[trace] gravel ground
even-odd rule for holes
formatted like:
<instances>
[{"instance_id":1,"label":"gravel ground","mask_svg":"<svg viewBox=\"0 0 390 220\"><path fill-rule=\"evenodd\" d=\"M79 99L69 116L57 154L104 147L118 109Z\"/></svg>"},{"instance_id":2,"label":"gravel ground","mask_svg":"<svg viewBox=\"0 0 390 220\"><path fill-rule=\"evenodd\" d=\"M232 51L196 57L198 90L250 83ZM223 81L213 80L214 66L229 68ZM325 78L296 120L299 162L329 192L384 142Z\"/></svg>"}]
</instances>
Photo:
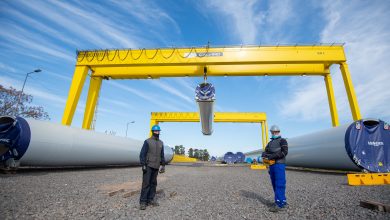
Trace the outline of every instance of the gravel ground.
<instances>
[{"instance_id":1,"label":"gravel ground","mask_svg":"<svg viewBox=\"0 0 390 220\"><path fill-rule=\"evenodd\" d=\"M287 190L286 194L290 207L286 212L276 213L270 213L267 208L273 201L273 193L267 171L254 171L242 166L232 167L188 166L168 165L165 174L159 175L158 196L160 207L149 207L144 211L139 210L139 190L141 182L141 171L140 167L112 168L37 170L20 171L16 174L0 174L0 219L7 219L390 219L390 213L369 210L359 206L359 200L370 200L390 204L390 186L364 186L356 187L348 186L345 174L339 174L307 172L292 170L287 170Z\"/></svg>"}]
</instances>

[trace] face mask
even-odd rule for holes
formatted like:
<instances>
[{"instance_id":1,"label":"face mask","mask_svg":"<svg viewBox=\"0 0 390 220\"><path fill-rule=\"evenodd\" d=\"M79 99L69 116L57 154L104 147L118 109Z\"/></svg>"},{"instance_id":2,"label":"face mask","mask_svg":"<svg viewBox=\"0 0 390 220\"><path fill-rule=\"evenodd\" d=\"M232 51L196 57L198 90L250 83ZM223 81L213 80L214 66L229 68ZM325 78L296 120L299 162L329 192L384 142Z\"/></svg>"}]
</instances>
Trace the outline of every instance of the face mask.
<instances>
[{"instance_id":1,"label":"face mask","mask_svg":"<svg viewBox=\"0 0 390 220\"><path fill-rule=\"evenodd\" d=\"M153 137L158 138L159 138L159 134L153 133Z\"/></svg>"},{"instance_id":2,"label":"face mask","mask_svg":"<svg viewBox=\"0 0 390 220\"><path fill-rule=\"evenodd\" d=\"M280 137L280 135L272 135L271 139L272 137L272 139L276 139Z\"/></svg>"}]
</instances>

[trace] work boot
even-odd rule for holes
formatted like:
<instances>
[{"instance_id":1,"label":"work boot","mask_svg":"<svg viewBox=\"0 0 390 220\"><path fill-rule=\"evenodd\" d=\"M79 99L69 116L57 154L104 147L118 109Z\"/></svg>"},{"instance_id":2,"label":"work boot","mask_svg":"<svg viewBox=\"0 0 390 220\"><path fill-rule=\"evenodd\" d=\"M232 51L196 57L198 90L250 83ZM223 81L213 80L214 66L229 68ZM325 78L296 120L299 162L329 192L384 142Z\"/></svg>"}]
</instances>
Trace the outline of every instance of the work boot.
<instances>
[{"instance_id":1,"label":"work boot","mask_svg":"<svg viewBox=\"0 0 390 220\"><path fill-rule=\"evenodd\" d=\"M146 203L140 203L140 210L145 210L147 206Z\"/></svg>"},{"instance_id":2,"label":"work boot","mask_svg":"<svg viewBox=\"0 0 390 220\"><path fill-rule=\"evenodd\" d=\"M149 205L155 206L159 206L159 203L155 200L153 200L149 202Z\"/></svg>"},{"instance_id":3,"label":"work boot","mask_svg":"<svg viewBox=\"0 0 390 220\"><path fill-rule=\"evenodd\" d=\"M285 209L280 207L276 204L275 204L268 210L271 212L278 212L286 210Z\"/></svg>"}]
</instances>

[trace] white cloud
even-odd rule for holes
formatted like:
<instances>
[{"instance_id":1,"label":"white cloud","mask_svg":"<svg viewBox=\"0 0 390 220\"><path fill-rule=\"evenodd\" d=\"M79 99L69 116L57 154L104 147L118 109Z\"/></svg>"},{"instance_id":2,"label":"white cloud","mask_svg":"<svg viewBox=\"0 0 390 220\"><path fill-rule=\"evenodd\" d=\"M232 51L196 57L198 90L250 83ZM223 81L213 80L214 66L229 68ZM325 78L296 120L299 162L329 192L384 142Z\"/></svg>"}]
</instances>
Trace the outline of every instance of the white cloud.
<instances>
[{"instance_id":1,"label":"white cloud","mask_svg":"<svg viewBox=\"0 0 390 220\"><path fill-rule=\"evenodd\" d=\"M292 16L292 9L291 0L279 0L277 1L270 1L269 4L269 8L267 12L266 18L267 22L273 25L274 26L274 30L283 25L284 23L289 22L289 20Z\"/></svg>"},{"instance_id":2,"label":"white cloud","mask_svg":"<svg viewBox=\"0 0 390 220\"><path fill-rule=\"evenodd\" d=\"M5 71L9 71L15 73L17 72L15 68L9 66L1 62L0 63L0 69L4 70Z\"/></svg>"},{"instance_id":3,"label":"white cloud","mask_svg":"<svg viewBox=\"0 0 390 220\"><path fill-rule=\"evenodd\" d=\"M90 11L83 10L82 8L74 6L65 2L57 1L51 1L51 3L76 16L82 19L84 23L89 23L89 25L93 25L97 30L99 34L108 36L108 37L117 42L123 47L136 47L137 43L132 40L132 38L127 35L108 19Z\"/></svg>"},{"instance_id":4,"label":"white cloud","mask_svg":"<svg viewBox=\"0 0 390 220\"><path fill-rule=\"evenodd\" d=\"M150 103L158 105L161 107L168 109L172 109L178 111L180 111L181 110L172 105L169 105L168 103L161 101L154 95L146 93L147 92L139 91L137 90L121 84L117 82L109 81L107 83L115 87L131 93L149 102Z\"/></svg>"},{"instance_id":5,"label":"white cloud","mask_svg":"<svg viewBox=\"0 0 390 220\"><path fill-rule=\"evenodd\" d=\"M390 80L390 76L387 63L390 58L390 20L388 14L390 8L390 4L382 1L372 1L368 2L362 1L353 1L349 2L341 1L328 1L323 4L324 15L326 16L327 24L321 34L321 42L346 42L345 49L352 78L361 112L363 117L377 117L390 119L390 90L388 89ZM290 101L288 105L280 106L283 115L291 117L297 117L305 119L321 119L329 115L329 109L324 107L328 105L325 87L323 82L313 81L305 83L300 83L298 91L294 91L291 96L286 99ZM335 67L331 69L335 91L336 99L340 120L345 122L351 120L351 114L341 74L339 69Z\"/></svg>"},{"instance_id":6,"label":"white cloud","mask_svg":"<svg viewBox=\"0 0 390 220\"><path fill-rule=\"evenodd\" d=\"M231 36L239 44L256 44L273 42L277 41L287 44L286 31L281 28L287 23L293 23L292 18L294 17L293 4L290 0L269 1L268 6L265 1L247 0L233 0L229 1L219 0L204 0L201 5L198 5L198 10L208 19L212 18L212 19L216 20L216 25L221 27L226 34ZM203 5L206 5L208 10L205 10Z\"/></svg>"},{"instance_id":7,"label":"white cloud","mask_svg":"<svg viewBox=\"0 0 390 220\"><path fill-rule=\"evenodd\" d=\"M129 14L136 18L136 20L141 22L149 26L154 28L152 29L163 29L168 28L173 26L174 30L175 30L176 34L181 34L181 30L175 20L164 10L160 7L154 4L153 2L149 1L136 0L131 2L125 1L119 1L113 0L112 3L116 4L120 8L124 9L124 12Z\"/></svg>"},{"instance_id":8,"label":"white cloud","mask_svg":"<svg viewBox=\"0 0 390 220\"><path fill-rule=\"evenodd\" d=\"M2 43L0 40L0 47L2 48L3 52L6 52L10 54L15 54L19 56L25 56L36 59L37 60L53 63L54 63L58 62L55 60L47 59L47 57L42 55L41 53L31 53L31 49L23 48L16 44L11 44L8 42L3 41ZM18 68L17 68L18 70L20 69Z\"/></svg>"},{"instance_id":9,"label":"white cloud","mask_svg":"<svg viewBox=\"0 0 390 220\"><path fill-rule=\"evenodd\" d=\"M85 40L87 40L91 43L99 47L108 47L112 46L111 41L101 36L101 33L93 31L83 20L75 16L70 15L62 10L63 11L58 11L58 7L54 7L49 4L39 1L20 1L19 3L31 9L43 17L58 25L67 30L74 35L81 37ZM41 12L44 11L44 13Z\"/></svg>"},{"instance_id":10,"label":"white cloud","mask_svg":"<svg viewBox=\"0 0 390 220\"><path fill-rule=\"evenodd\" d=\"M38 51L44 53L48 55L53 56L73 62L76 59L68 53L60 52L64 50L43 39L37 34L33 34L14 24L10 23L0 22L1 26L5 27L6 31L0 32L0 36L4 39L15 44L16 43L23 47L27 49Z\"/></svg>"},{"instance_id":11,"label":"white cloud","mask_svg":"<svg viewBox=\"0 0 390 220\"><path fill-rule=\"evenodd\" d=\"M56 77L67 81L71 81L72 79L72 78L63 74L61 74L53 72L46 70L45 69L45 74L51 75Z\"/></svg>"},{"instance_id":12,"label":"white cloud","mask_svg":"<svg viewBox=\"0 0 390 220\"><path fill-rule=\"evenodd\" d=\"M51 92L44 89L38 88L32 85L30 85L25 87L24 93L31 95L35 98L37 98L45 101L45 105L42 107L48 107L48 106L56 108L64 109L66 102L66 98L61 96L56 95ZM8 87L12 87L17 89L22 87L22 82L12 79L12 78L0 76L0 81L4 86ZM120 117L124 117L127 115L121 111L117 111L98 106L98 115L115 115ZM133 107L123 102L111 99L103 99L103 100L128 109L133 109ZM85 101L80 100L77 106L76 113L79 114L84 114L85 108Z\"/></svg>"},{"instance_id":13,"label":"white cloud","mask_svg":"<svg viewBox=\"0 0 390 220\"><path fill-rule=\"evenodd\" d=\"M12 16L15 16L18 20L19 21L24 23L28 25L28 26L46 34L53 37L53 38L58 39L64 42L75 46L76 45L78 44L75 40L66 36L62 33L60 31L53 29L55 28L50 27L31 17L16 10L9 8L7 8L4 10Z\"/></svg>"},{"instance_id":14,"label":"white cloud","mask_svg":"<svg viewBox=\"0 0 390 220\"><path fill-rule=\"evenodd\" d=\"M187 90L187 92L192 93L190 94L195 94L196 83L195 83L188 78L174 78L175 83L176 82Z\"/></svg>"},{"instance_id":15,"label":"white cloud","mask_svg":"<svg viewBox=\"0 0 390 220\"><path fill-rule=\"evenodd\" d=\"M185 93L171 86L166 83L165 83L161 80L151 80L150 82L154 85L164 90L169 93L170 93L183 100L191 104L195 103L194 102L194 99L189 97L190 96L185 95Z\"/></svg>"},{"instance_id":16,"label":"white cloud","mask_svg":"<svg viewBox=\"0 0 390 220\"><path fill-rule=\"evenodd\" d=\"M220 13L223 16L213 15L219 19L217 19L220 24L225 26L229 30L225 30L228 32L232 32L243 44L252 44L256 43L258 34L258 28L263 21L263 14L259 13L256 9L256 1L252 0L229 1L219 0L212 0L210 1L204 1L203 4L206 4L207 8L205 10L203 6L199 6L199 10L204 13L203 10Z\"/></svg>"},{"instance_id":17,"label":"white cloud","mask_svg":"<svg viewBox=\"0 0 390 220\"><path fill-rule=\"evenodd\" d=\"M328 102L326 94L326 90L324 80L319 77L317 79L309 78L311 79L299 78L291 83L295 86L290 85L288 89L292 91L292 98L285 98L289 101L282 104L281 103L278 107L282 114L287 117L289 116L293 116L297 118L310 121L320 118L325 118L330 116L329 111ZM301 87L301 84L306 85Z\"/></svg>"},{"instance_id":18,"label":"white cloud","mask_svg":"<svg viewBox=\"0 0 390 220\"><path fill-rule=\"evenodd\" d=\"M135 107L131 105L126 102L121 101L112 99L113 98L108 98L100 97L100 100L106 102L113 104L117 106L121 107L122 110L134 110L135 108Z\"/></svg>"}]
</instances>

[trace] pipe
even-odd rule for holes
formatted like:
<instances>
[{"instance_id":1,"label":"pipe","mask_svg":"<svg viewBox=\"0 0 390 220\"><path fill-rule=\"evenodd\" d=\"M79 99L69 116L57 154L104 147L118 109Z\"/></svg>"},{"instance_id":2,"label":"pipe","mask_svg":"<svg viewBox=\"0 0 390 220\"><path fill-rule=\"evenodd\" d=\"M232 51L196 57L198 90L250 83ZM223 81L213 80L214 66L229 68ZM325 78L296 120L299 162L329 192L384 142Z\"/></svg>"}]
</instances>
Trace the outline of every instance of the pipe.
<instances>
[{"instance_id":1,"label":"pipe","mask_svg":"<svg viewBox=\"0 0 390 220\"><path fill-rule=\"evenodd\" d=\"M365 170L371 172L390 172L390 130L388 124L381 120L369 119L357 121L351 124L344 125L309 134L287 139L288 145L288 154L286 158L286 165L291 166L313 168L341 170L358 171ZM252 157L256 155L261 155L262 150L258 150L258 154L255 152L246 153L246 156Z\"/></svg>"},{"instance_id":2,"label":"pipe","mask_svg":"<svg viewBox=\"0 0 390 220\"><path fill-rule=\"evenodd\" d=\"M139 155L144 141L127 138L114 136L83 129L63 126L45 121L41 121L30 119L26 119L19 117L16 118L5 116L0 118L0 161L11 167L24 166L94 166L117 165L139 165ZM164 146L165 159L167 163L171 161L173 157L173 150L168 146Z\"/></svg>"},{"instance_id":3,"label":"pipe","mask_svg":"<svg viewBox=\"0 0 390 220\"><path fill-rule=\"evenodd\" d=\"M196 94L195 99L198 104L199 108L200 116L200 120L202 128L202 133L205 135L211 135L213 131L212 127L212 123L214 118L214 113L213 113L215 97L215 90L214 86L210 83L201 83L196 87L195 94Z\"/></svg>"}]
</instances>

